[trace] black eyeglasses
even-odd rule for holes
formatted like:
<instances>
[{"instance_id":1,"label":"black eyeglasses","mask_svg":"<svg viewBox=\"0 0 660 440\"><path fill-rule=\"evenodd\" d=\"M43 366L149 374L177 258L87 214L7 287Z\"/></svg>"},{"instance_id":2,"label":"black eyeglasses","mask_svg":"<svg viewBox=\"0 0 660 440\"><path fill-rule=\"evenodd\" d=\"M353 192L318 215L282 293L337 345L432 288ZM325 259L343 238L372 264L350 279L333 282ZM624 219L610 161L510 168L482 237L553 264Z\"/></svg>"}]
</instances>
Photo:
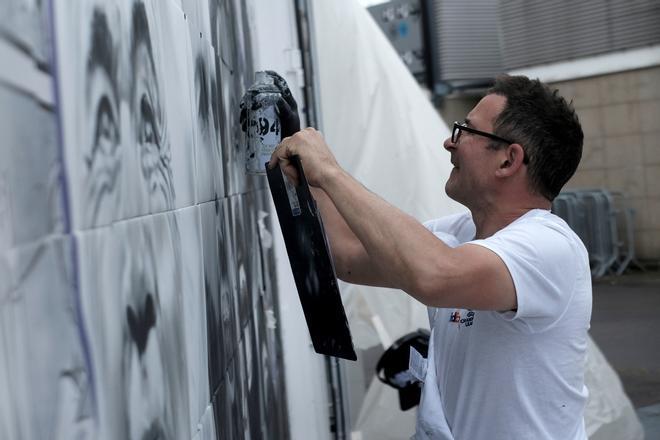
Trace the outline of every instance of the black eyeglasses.
<instances>
[{"instance_id":1,"label":"black eyeglasses","mask_svg":"<svg viewBox=\"0 0 660 440\"><path fill-rule=\"evenodd\" d=\"M510 140L500 137L492 133L481 131L470 127L466 125L466 123L459 124L458 122L454 122L452 131L452 135L451 140L454 145L459 139L462 131L465 131L482 136L501 142L508 144L513 144L514 142ZM523 147L523 163L528 165L529 160Z\"/></svg>"},{"instance_id":2,"label":"black eyeglasses","mask_svg":"<svg viewBox=\"0 0 660 440\"><path fill-rule=\"evenodd\" d=\"M452 143L456 143L459 139L462 131L466 131L475 134L490 138L495 140L509 144L513 144L514 142L503 138L496 135L492 133L481 131L470 127L466 125L466 123L459 124L458 122L454 122L453 127L451 141L452 139Z\"/></svg>"}]
</instances>

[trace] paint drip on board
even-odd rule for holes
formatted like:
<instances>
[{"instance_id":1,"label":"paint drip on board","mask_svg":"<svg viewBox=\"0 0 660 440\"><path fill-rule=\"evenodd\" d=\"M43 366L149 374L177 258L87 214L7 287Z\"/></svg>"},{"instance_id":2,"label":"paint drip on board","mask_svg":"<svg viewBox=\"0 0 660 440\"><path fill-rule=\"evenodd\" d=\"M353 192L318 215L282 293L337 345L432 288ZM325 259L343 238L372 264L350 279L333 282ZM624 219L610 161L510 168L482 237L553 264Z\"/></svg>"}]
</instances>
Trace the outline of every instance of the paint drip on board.
<instances>
[{"instance_id":1,"label":"paint drip on board","mask_svg":"<svg viewBox=\"0 0 660 440\"><path fill-rule=\"evenodd\" d=\"M269 160L274 150L281 140L281 128L277 108L277 103L282 97L280 91L274 83L273 78L265 72L256 72L256 82L245 92L242 105L246 112L246 129L247 137L246 160L246 172L252 174L265 174L265 165Z\"/></svg>"}]
</instances>

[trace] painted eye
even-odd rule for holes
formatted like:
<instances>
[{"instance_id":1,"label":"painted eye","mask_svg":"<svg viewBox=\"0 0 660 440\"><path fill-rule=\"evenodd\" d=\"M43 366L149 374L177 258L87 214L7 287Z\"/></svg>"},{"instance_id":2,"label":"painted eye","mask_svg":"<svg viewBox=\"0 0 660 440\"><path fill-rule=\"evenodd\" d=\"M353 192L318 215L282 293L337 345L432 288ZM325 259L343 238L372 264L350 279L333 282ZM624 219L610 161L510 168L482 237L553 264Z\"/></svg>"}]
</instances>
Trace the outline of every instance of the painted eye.
<instances>
[{"instance_id":1,"label":"painted eye","mask_svg":"<svg viewBox=\"0 0 660 440\"><path fill-rule=\"evenodd\" d=\"M102 149L117 144L118 138L118 131L113 110L108 97L104 95L99 102L97 109L95 125L94 148L97 149Z\"/></svg>"},{"instance_id":2,"label":"painted eye","mask_svg":"<svg viewBox=\"0 0 660 440\"><path fill-rule=\"evenodd\" d=\"M140 118L138 130L140 144L148 143L157 145L159 144L158 133L157 133L155 117L151 103L147 95L143 95L140 105Z\"/></svg>"},{"instance_id":3,"label":"painted eye","mask_svg":"<svg viewBox=\"0 0 660 440\"><path fill-rule=\"evenodd\" d=\"M85 163L88 168L93 168L96 156L100 154L107 155L111 155L116 148L119 141L119 133L111 103L107 95L103 95L99 101L96 112L95 119L94 133L92 147L89 155L85 157Z\"/></svg>"}]
</instances>

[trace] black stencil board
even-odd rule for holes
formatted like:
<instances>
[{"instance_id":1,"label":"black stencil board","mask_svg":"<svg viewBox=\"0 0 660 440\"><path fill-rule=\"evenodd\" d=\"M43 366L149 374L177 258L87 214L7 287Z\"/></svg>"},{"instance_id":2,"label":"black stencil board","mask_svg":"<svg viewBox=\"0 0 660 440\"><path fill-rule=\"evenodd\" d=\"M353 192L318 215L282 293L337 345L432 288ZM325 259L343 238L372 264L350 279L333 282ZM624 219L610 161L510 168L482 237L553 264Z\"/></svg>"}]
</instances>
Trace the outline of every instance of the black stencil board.
<instances>
[{"instance_id":1,"label":"black stencil board","mask_svg":"<svg viewBox=\"0 0 660 440\"><path fill-rule=\"evenodd\" d=\"M314 348L317 353L353 360L357 359L340 294L334 267L332 263L321 217L311 193L298 157L291 158L296 166L300 176L298 185L289 184L288 192L285 179L278 165L267 171L267 176L299 296Z\"/></svg>"}]
</instances>

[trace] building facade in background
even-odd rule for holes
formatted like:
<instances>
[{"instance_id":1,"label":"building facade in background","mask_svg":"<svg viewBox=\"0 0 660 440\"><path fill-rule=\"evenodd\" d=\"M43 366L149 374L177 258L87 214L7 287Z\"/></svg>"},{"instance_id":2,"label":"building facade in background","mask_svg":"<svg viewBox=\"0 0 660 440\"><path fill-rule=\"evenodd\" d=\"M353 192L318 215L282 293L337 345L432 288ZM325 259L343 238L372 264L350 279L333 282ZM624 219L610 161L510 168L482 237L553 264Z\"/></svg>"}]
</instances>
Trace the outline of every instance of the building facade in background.
<instances>
[{"instance_id":1,"label":"building facade in background","mask_svg":"<svg viewBox=\"0 0 660 440\"><path fill-rule=\"evenodd\" d=\"M499 73L523 74L540 79L558 88L563 96L573 101L585 133L583 158L580 167L566 188L601 188L620 195L625 205L633 209L633 239L637 258L657 265L660 260L660 56L660 4L655 0L613 1L588 0L577 2L565 0L482 0L471 2L456 0L420 0L426 30L421 51L426 54L428 76L424 84L432 93L437 107L446 121L460 120L478 100ZM376 7L379 11L413 1L397 0Z\"/></svg>"}]
</instances>

